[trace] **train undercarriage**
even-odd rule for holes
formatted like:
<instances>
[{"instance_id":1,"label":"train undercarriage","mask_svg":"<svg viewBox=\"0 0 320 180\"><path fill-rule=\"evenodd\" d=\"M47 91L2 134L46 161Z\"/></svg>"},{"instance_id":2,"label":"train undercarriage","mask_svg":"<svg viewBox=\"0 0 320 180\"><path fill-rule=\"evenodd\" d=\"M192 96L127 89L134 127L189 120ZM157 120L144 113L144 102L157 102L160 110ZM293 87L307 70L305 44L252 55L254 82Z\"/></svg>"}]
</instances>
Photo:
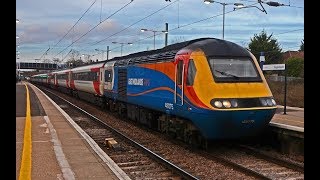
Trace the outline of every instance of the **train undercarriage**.
<instances>
[{"instance_id":1,"label":"train undercarriage","mask_svg":"<svg viewBox=\"0 0 320 180\"><path fill-rule=\"evenodd\" d=\"M207 146L207 142L205 138L201 134L197 128L188 120L177 117L173 115L166 114L162 112L152 110L144 107L126 103L127 102L116 101L109 99L105 99L104 102L103 108L111 112L116 113L120 117L124 119L128 119L132 121L147 127L153 130L166 134L171 137L182 141L186 143L194 146L206 148Z\"/></svg>"}]
</instances>

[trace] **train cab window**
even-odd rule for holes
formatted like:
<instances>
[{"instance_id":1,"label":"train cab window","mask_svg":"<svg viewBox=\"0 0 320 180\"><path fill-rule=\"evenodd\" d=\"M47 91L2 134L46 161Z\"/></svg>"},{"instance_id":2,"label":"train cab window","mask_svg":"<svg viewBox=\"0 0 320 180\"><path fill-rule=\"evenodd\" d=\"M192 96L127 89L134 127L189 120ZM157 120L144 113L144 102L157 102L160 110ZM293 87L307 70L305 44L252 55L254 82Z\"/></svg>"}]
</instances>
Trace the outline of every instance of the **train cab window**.
<instances>
[{"instance_id":1,"label":"train cab window","mask_svg":"<svg viewBox=\"0 0 320 180\"><path fill-rule=\"evenodd\" d=\"M216 82L249 82L262 81L257 69L252 59L250 58L209 58L209 62L212 73Z\"/></svg>"},{"instance_id":2,"label":"train cab window","mask_svg":"<svg viewBox=\"0 0 320 180\"><path fill-rule=\"evenodd\" d=\"M179 61L177 65L177 75L176 73L177 77L177 85L181 85L182 83L182 77L183 65L183 61Z\"/></svg>"},{"instance_id":3,"label":"train cab window","mask_svg":"<svg viewBox=\"0 0 320 180\"><path fill-rule=\"evenodd\" d=\"M196 68L194 64L194 62L191 58L189 61L188 67L188 71L187 74L188 72L186 84L189 86L192 86L193 85L196 72Z\"/></svg>"},{"instance_id":4,"label":"train cab window","mask_svg":"<svg viewBox=\"0 0 320 180\"><path fill-rule=\"evenodd\" d=\"M112 70L106 70L105 73L105 82L112 82Z\"/></svg>"}]
</instances>

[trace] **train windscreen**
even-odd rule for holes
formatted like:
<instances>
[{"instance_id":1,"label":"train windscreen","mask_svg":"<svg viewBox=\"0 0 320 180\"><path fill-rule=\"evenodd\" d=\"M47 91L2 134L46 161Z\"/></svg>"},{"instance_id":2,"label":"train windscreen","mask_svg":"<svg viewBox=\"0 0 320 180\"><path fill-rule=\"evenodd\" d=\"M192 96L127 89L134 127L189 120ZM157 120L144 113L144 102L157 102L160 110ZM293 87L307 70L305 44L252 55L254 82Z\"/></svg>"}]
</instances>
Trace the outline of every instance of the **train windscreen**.
<instances>
[{"instance_id":1,"label":"train windscreen","mask_svg":"<svg viewBox=\"0 0 320 180\"><path fill-rule=\"evenodd\" d=\"M209 58L209 62L212 73L216 82L244 82L261 81L261 78L252 59L248 58L217 58L211 57L213 58Z\"/></svg>"}]
</instances>

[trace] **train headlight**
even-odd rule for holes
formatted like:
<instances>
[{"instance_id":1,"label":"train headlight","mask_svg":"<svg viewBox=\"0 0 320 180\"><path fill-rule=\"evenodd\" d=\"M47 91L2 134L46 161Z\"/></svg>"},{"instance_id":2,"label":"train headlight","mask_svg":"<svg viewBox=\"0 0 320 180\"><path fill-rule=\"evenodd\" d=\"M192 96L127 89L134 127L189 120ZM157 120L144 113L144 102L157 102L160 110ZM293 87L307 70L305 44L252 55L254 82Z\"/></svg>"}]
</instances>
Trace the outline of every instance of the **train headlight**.
<instances>
[{"instance_id":1,"label":"train headlight","mask_svg":"<svg viewBox=\"0 0 320 180\"><path fill-rule=\"evenodd\" d=\"M268 98L266 101L267 101L267 105L270 106L274 105L273 104L271 100L271 99Z\"/></svg>"},{"instance_id":2,"label":"train headlight","mask_svg":"<svg viewBox=\"0 0 320 180\"><path fill-rule=\"evenodd\" d=\"M266 99L262 98L261 97L260 101L262 105L263 106L267 106L267 102Z\"/></svg>"},{"instance_id":3,"label":"train headlight","mask_svg":"<svg viewBox=\"0 0 320 180\"><path fill-rule=\"evenodd\" d=\"M223 106L227 108L230 108L231 106L231 104L229 100L223 100Z\"/></svg>"},{"instance_id":4,"label":"train headlight","mask_svg":"<svg viewBox=\"0 0 320 180\"><path fill-rule=\"evenodd\" d=\"M214 106L218 107L216 108L221 108L222 106L222 105L221 101L217 101L219 100L215 101L214 102Z\"/></svg>"},{"instance_id":5,"label":"train headlight","mask_svg":"<svg viewBox=\"0 0 320 180\"><path fill-rule=\"evenodd\" d=\"M272 107L276 106L276 103L273 97L261 97L257 98L223 98L211 99L210 104L215 108L229 110L235 110L239 108L255 108L264 107L269 108L267 107Z\"/></svg>"},{"instance_id":6,"label":"train headlight","mask_svg":"<svg viewBox=\"0 0 320 180\"><path fill-rule=\"evenodd\" d=\"M233 99L232 101L231 99L231 103L232 107L236 108L237 106L238 108L238 104L237 100Z\"/></svg>"}]
</instances>

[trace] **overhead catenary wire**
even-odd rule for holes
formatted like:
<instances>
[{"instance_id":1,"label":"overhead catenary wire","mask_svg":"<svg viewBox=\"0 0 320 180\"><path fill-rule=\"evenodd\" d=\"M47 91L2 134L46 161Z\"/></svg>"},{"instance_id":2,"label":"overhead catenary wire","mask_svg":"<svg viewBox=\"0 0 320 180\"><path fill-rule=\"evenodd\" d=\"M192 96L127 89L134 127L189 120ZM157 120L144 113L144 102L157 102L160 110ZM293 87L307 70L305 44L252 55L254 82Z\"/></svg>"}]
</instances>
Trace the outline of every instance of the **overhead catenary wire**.
<instances>
[{"instance_id":1,"label":"overhead catenary wire","mask_svg":"<svg viewBox=\"0 0 320 180\"><path fill-rule=\"evenodd\" d=\"M142 21L155 14L163 9L164 9L176 2L180 1L179 0L175 0L177 1L171 2L171 3L156 11L141 19L125 28L101 40L95 42L93 45L100 43L126 30L136 24ZM177 25L179 26L175 28L170 30L171 31L172 31L189 26L190 26L197 23L210 19L223 15L223 13L218 15L217 15L202 19L183 25ZM134 43L139 42L145 39L151 38L154 36L149 36L149 37L135 41L131 42ZM240 9L236 9L236 10L229 11L224 14L227 14L237 10L241 10ZM82 38L80 37L79 39L72 43L73 44L80 39ZM259 3L253 3L255 4L251 4L250 6L257 4ZM113 48L114 49L116 49L120 47L121 46ZM71 46L71 45L64 49L64 50ZM156 36L158 35L160 34L156 34ZM87 44L92 44L90 43L89 43Z\"/></svg>"},{"instance_id":2,"label":"overhead catenary wire","mask_svg":"<svg viewBox=\"0 0 320 180\"><path fill-rule=\"evenodd\" d=\"M292 32L294 32L304 30L303 28L301 29L299 29L287 31L275 34L273 35L277 35L286 34Z\"/></svg>"},{"instance_id":3,"label":"overhead catenary wire","mask_svg":"<svg viewBox=\"0 0 320 180\"><path fill-rule=\"evenodd\" d=\"M279 33L275 34L272 35L280 35L289 33L303 30L305 29L295 29L297 30L292 30ZM273 50L269 51L264 51L264 53L266 53L279 52L276 50ZM287 49L296 48L300 47L300 45L296 45L296 46L287 47ZM258 54L261 52L250 51L254 54Z\"/></svg>"},{"instance_id":4,"label":"overhead catenary wire","mask_svg":"<svg viewBox=\"0 0 320 180\"><path fill-rule=\"evenodd\" d=\"M169 4L161 8L154 12L139 20L135 22L123 29L107 37L92 44L93 45L97 45L95 44L101 43L101 42L106 40L113 36L118 34L124 31L138 23L146 19L162 10L168 7L169 6L170 6L180 0L175 0L177 1L172 2Z\"/></svg>"},{"instance_id":5,"label":"overhead catenary wire","mask_svg":"<svg viewBox=\"0 0 320 180\"><path fill-rule=\"evenodd\" d=\"M84 16L91 8L95 3L97 0L95 0L87 9L76 22L67 32L53 47L54 47L62 41L69 33L79 22Z\"/></svg>"},{"instance_id":6,"label":"overhead catenary wire","mask_svg":"<svg viewBox=\"0 0 320 180\"><path fill-rule=\"evenodd\" d=\"M279 52L280 51L275 50L271 50L269 51L262 51L266 54L275 52ZM260 55L261 51L258 52L254 51L249 51L253 54L256 55ZM291 46L286 49L299 48L301 47L298 45L296 46ZM292 50L286 50L288 51L284 51L285 52L290 51ZM282 54L284 52L282 51L281 51Z\"/></svg>"},{"instance_id":7,"label":"overhead catenary wire","mask_svg":"<svg viewBox=\"0 0 320 180\"><path fill-rule=\"evenodd\" d=\"M116 35L126 30L136 24L144 20L160 11L175 3L179 1L180 0L176 0L152 13L141 19L137 21L123 29L103 39L98 41L91 45L95 45L110 38L111 37ZM223 15L223 14L224 13L220 14L206 18L200 20L184 25L179 26L170 30L171 31L173 31L183 27L189 26L193 24L197 23L210 19ZM149 37L140 40L134 41L131 43L136 43L149 38L151 38L154 36L147 36ZM225 13L225 14L230 13L237 10L233 10ZM116 49L117 49L121 46L111 49L111 50ZM157 33L159 34L155 34L155 36L156 36L163 33ZM259 3L255 3L251 5L254 5Z\"/></svg>"},{"instance_id":8,"label":"overhead catenary wire","mask_svg":"<svg viewBox=\"0 0 320 180\"><path fill-rule=\"evenodd\" d=\"M65 61L63 60L69 55L72 50L72 48L62 59L61 61Z\"/></svg>"},{"instance_id":9,"label":"overhead catenary wire","mask_svg":"<svg viewBox=\"0 0 320 180\"><path fill-rule=\"evenodd\" d=\"M176 30L180 28L188 26L204 21L214 18L219 17L217 16L222 16L223 14L227 14L232 12L240 10L241 9L233 9L235 10L227 11L227 12L216 15L202 19L196 21L183 25L181 25L177 27L170 30L171 31ZM248 6L252 6L259 3L254 3Z\"/></svg>"},{"instance_id":10,"label":"overhead catenary wire","mask_svg":"<svg viewBox=\"0 0 320 180\"><path fill-rule=\"evenodd\" d=\"M106 40L126 30L138 23L148 18L164 9L170 6L179 1L180 0L176 0L163 7L155 11L139 20L135 22L121 30L101 40L94 42L91 44L92 43L88 43L86 44L95 45L101 43L101 42ZM115 48L113 49L116 49L122 47L120 46ZM82 50L85 48L80 49ZM138 41L133 41L136 42ZM152 35L151 37L153 37Z\"/></svg>"},{"instance_id":11,"label":"overhead catenary wire","mask_svg":"<svg viewBox=\"0 0 320 180\"><path fill-rule=\"evenodd\" d=\"M44 55L47 55L47 53L50 49L50 46L41 56L39 59L41 60Z\"/></svg>"},{"instance_id":12,"label":"overhead catenary wire","mask_svg":"<svg viewBox=\"0 0 320 180\"><path fill-rule=\"evenodd\" d=\"M284 4L281 6L285 6L295 8L302 8L304 7L296 6L292 6L290 3L290 0L289 3L289 4ZM256 2L258 1L250 0L241 0L239 1L250 2ZM262 1L262 3L267 3L264 1Z\"/></svg>"},{"instance_id":13,"label":"overhead catenary wire","mask_svg":"<svg viewBox=\"0 0 320 180\"><path fill-rule=\"evenodd\" d=\"M66 33L56 44L52 46L52 48L56 47L70 32L70 31L74 29L74 28L80 21L84 16L91 8L95 3L97 1L95 0L94 1L81 16L76 22ZM49 49L39 58L40 60L44 54L49 52Z\"/></svg>"},{"instance_id":14,"label":"overhead catenary wire","mask_svg":"<svg viewBox=\"0 0 320 180\"><path fill-rule=\"evenodd\" d=\"M102 21L100 22L95 26L81 36L79 38L72 42L72 43L62 50L57 54L54 57L58 56L60 54L75 43L76 42L78 41L89 33L101 24L107 20L111 17L113 16L120 11L126 7L134 1L132 0L130 2L126 4L122 7L110 15Z\"/></svg>"},{"instance_id":15,"label":"overhead catenary wire","mask_svg":"<svg viewBox=\"0 0 320 180\"><path fill-rule=\"evenodd\" d=\"M215 18L219 16L222 16L223 14L223 13L216 15L202 19L196 21L183 25L178 25L178 27L171 29L170 28L170 32L173 31L177 30L178 29L192 25L200 22L205 21L209 19ZM153 37L154 36L149 36L149 37L139 40L133 42L135 43L140 41L143 40ZM225 13L224 14L227 14L238 10L240 9L235 9L237 10L228 11ZM161 34L163 33L159 33L155 34L156 36L160 34ZM257 3L253 3L255 4L250 4L252 5L259 4Z\"/></svg>"},{"instance_id":16,"label":"overhead catenary wire","mask_svg":"<svg viewBox=\"0 0 320 180\"><path fill-rule=\"evenodd\" d=\"M190 26L197 23L208 20L208 19L212 19L223 15L223 13L220 14L206 18L195 21L184 25L180 25L177 27L170 30L171 31L177 30L184 27ZM297 30L292 30L275 34L276 35L284 34L297 31L304 30L302 29L295 29ZM149 36L145 38L137 40L138 41L134 41L131 43L136 43L142 41L146 39L153 38L153 34L152 36ZM241 9L236 9L234 10L228 11L224 14L230 13ZM118 49L121 46L117 47L116 47L110 50ZM162 32L155 34L155 36L162 34ZM259 3L254 3L250 5L250 6L258 4Z\"/></svg>"},{"instance_id":17,"label":"overhead catenary wire","mask_svg":"<svg viewBox=\"0 0 320 180\"><path fill-rule=\"evenodd\" d=\"M127 27L118 32L111 35L99 41L92 45L95 45L117 34L118 34L123 31L147 18L164 9L176 2L180 1L179 0L175 0L177 1L172 2L166 6L156 11L141 19ZM195 21L184 25L180 25L177 27L170 30L171 31L172 31L185 27L201 22L210 19L215 18L219 16L223 15L223 13L220 14L206 18ZM141 41L147 39L151 38L160 34L162 34L162 32L151 36L146 37L146 38L134 41L131 43L136 43ZM227 14L241 9L237 9L235 10L229 11L225 13L224 14ZM111 50L117 49L121 47L120 45L119 47L112 48ZM251 5L259 4L257 2L252 4Z\"/></svg>"}]
</instances>

